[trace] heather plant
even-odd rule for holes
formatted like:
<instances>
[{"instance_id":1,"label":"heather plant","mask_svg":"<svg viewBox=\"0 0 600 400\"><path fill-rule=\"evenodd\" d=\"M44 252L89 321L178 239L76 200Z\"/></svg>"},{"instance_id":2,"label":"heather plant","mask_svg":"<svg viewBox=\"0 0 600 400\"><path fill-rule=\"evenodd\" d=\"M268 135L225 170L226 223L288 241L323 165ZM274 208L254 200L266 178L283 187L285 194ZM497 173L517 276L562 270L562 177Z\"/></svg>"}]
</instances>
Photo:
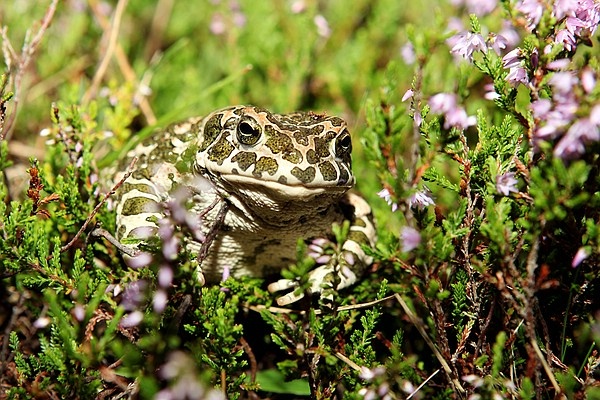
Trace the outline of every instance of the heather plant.
<instances>
[{"instance_id":1,"label":"heather plant","mask_svg":"<svg viewBox=\"0 0 600 400\"><path fill-rule=\"evenodd\" d=\"M276 1L144 2L16 2L0 12L5 71L0 82L0 295L0 398L351 398L599 398L599 324L600 176L599 172L600 108L598 33L600 3L592 0L451 1L422 5L389 0L345 2ZM203 216L189 211L188 194L180 190L164 207L158 235L135 254L114 240L115 220L111 194L124 182L110 179L119 159L135 144L169 122L237 103L257 104L282 113L307 108L344 116L353 128L354 166L359 189L372 206L378 225L378 245L367 252L375 259L357 285L341 291L327 290L319 297L306 292L303 300L287 308L275 307L262 278L233 279L225 272L220 285L202 285L195 272L215 234L202 232ZM348 225L334 226L335 238L298 244L296 263L281 273L284 278L297 280L299 293L310 287L306 273L317 264L344 255L338 245L348 234ZM196 255L182 245L186 235L206 244ZM37 15L36 23L22 15Z\"/></svg>"}]
</instances>

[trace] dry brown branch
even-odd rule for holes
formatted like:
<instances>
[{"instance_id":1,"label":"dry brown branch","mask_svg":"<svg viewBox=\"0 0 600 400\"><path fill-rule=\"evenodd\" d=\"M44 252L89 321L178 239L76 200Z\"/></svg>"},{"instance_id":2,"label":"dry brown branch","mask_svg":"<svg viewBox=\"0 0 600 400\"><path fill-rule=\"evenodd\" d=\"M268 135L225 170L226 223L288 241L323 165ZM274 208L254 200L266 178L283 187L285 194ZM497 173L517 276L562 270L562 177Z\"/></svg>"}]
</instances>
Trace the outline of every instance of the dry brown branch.
<instances>
[{"instance_id":1,"label":"dry brown branch","mask_svg":"<svg viewBox=\"0 0 600 400\"><path fill-rule=\"evenodd\" d=\"M448 379L454 387L461 398L466 392L459 381L455 373L442 355L425 330L424 324L410 309L405 301L399 294L394 294L395 297L400 304L403 310L430 348L442 366L442 368L446 374Z\"/></svg>"},{"instance_id":2,"label":"dry brown branch","mask_svg":"<svg viewBox=\"0 0 600 400\"><path fill-rule=\"evenodd\" d=\"M6 27L2 27L3 50L8 69L11 70L11 60L19 60L13 78L13 89L14 93L13 100L13 110L8 119L4 128L0 133L0 140L9 139L12 132L18 111L22 90L22 80L28 66L31 62L42 40L44 35L51 23L59 0L52 0L43 18L42 18L40 27L30 40L31 31L28 31L22 50L21 56L17 56L9 42L6 32Z\"/></svg>"},{"instance_id":3,"label":"dry brown branch","mask_svg":"<svg viewBox=\"0 0 600 400\"><path fill-rule=\"evenodd\" d=\"M123 75L127 81L132 82L137 86L139 86L138 80L136 74L127 57L121 45L117 42L115 45L115 55L117 63ZM146 120L149 125L154 125L157 121L156 117L147 98L141 94L139 97L139 103L140 109ZM110 30L110 23L108 20L100 10L99 5L95 0L90 5L95 18L99 23L102 29L106 31ZM141 85L144 84L142 79Z\"/></svg>"},{"instance_id":4,"label":"dry brown branch","mask_svg":"<svg viewBox=\"0 0 600 400\"><path fill-rule=\"evenodd\" d=\"M134 157L128 167L126 172L119 182L116 183L113 187L102 199L96 206L90 214L75 236L65 245L61 247L60 251L61 253L67 251L74 243L85 230L93 218L108 199L112 195L116 192L116 191L132 173L134 165L137 161L137 157Z\"/></svg>"},{"instance_id":5,"label":"dry brown branch","mask_svg":"<svg viewBox=\"0 0 600 400\"><path fill-rule=\"evenodd\" d=\"M108 45L98 68L93 78L90 86L86 92L82 100L82 104L86 104L95 96L107 70L110 62L116 49L121 20L128 0L119 0L115 10L112 23L110 27L110 31Z\"/></svg>"}]
</instances>

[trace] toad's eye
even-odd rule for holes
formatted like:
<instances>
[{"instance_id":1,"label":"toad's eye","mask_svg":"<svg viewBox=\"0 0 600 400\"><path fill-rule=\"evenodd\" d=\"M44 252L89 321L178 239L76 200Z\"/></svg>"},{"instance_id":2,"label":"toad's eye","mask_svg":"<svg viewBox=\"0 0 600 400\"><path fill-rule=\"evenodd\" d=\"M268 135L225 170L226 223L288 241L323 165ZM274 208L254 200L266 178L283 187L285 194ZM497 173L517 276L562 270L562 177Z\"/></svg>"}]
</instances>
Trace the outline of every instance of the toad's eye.
<instances>
[{"instance_id":1,"label":"toad's eye","mask_svg":"<svg viewBox=\"0 0 600 400\"><path fill-rule=\"evenodd\" d=\"M238 123L237 130L237 138L239 142L245 145L253 145L257 143L260 138L262 131L261 126L253 118L249 117L245 117Z\"/></svg>"},{"instance_id":2,"label":"toad's eye","mask_svg":"<svg viewBox=\"0 0 600 400\"><path fill-rule=\"evenodd\" d=\"M344 160L350 157L352 151L352 147L351 138L347 131L344 131L336 140L335 145L335 149L336 157Z\"/></svg>"}]
</instances>

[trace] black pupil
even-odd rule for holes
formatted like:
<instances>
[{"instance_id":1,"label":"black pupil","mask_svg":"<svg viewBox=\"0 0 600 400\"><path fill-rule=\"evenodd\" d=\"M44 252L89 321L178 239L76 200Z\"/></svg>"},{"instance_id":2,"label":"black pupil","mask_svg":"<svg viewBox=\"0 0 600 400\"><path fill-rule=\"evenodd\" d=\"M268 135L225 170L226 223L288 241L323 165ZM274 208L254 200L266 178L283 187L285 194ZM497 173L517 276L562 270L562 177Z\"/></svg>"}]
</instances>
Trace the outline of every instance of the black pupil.
<instances>
[{"instance_id":1,"label":"black pupil","mask_svg":"<svg viewBox=\"0 0 600 400\"><path fill-rule=\"evenodd\" d=\"M346 135L347 136L342 137L338 142L339 150L342 152L348 152L351 146L351 141L350 137Z\"/></svg>"},{"instance_id":2,"label":"black pupil","mask_svg":"<svg viewBox=\"0 0 600 400\"><path fill-rule=\"evenodd\" d=\"M246 136L256 136L257 134L257 130L252 127L249 123L243 122L242 121L239 128L241 133Z\"/></svg>"}]
</instances>

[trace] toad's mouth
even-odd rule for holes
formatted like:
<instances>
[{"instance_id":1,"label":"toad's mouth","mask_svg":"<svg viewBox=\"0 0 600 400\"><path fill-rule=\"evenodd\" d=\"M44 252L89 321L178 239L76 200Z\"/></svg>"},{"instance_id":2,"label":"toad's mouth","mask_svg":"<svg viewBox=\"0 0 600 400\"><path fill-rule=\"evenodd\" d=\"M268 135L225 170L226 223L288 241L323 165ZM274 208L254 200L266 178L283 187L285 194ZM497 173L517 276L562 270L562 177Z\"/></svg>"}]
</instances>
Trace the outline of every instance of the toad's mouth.
<instances>
[{"instance_id":1,"label":"toad's mouth","mask_svg":"<svg viewBox=\"0 0 600 400\"><path fill-rule=\"evenodd\" d=\"M283 183L273 180L244 175L232 174L220 174L220 180L238 188L256 191L264 191L272 194L274 198L289 199L300 199L307 200L324 193L328 193L341 195L353 187L354 183L354 177L350 176L347 182L343 182L335 181L329 182L317 180L307 183L297 182L299 183Z\"/></svg>"}]
</instances>

